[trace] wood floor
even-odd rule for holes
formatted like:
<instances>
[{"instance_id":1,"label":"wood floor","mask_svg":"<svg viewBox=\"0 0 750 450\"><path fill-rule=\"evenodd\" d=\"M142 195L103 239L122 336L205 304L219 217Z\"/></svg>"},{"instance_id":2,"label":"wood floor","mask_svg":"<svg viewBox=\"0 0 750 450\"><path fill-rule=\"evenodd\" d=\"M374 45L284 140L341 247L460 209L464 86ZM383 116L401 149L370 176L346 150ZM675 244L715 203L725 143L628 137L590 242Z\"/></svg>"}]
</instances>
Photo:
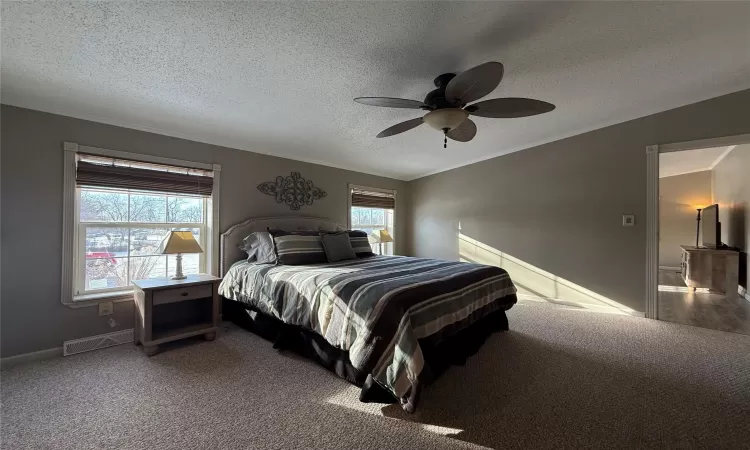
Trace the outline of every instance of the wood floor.
<instances>
[{"instance_id":1,"label":"wood floor","mask_svg":"<svg viewBox=\"0 0 750 450\"><path fill-rule=\"evenodd\" d=\"M659 270L658 318L662 320L700 327L750 335L750 302L736 294L727 296L698 291L694 293L685 285L679 273L666 270Z\"/></svg>"}]
</instances>

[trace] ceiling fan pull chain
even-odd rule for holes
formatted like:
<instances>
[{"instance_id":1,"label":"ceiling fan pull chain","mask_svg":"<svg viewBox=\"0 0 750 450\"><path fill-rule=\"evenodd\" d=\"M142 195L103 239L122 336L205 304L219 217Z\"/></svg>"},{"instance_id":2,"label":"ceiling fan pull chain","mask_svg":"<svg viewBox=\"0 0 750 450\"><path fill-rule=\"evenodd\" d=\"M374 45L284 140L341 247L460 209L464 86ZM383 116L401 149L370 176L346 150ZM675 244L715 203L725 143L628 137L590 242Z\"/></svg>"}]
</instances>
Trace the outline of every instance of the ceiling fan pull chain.
<instances>
[{"instance_id":1,"label":"ceiling fan pull chain","mask_svg":"<svg viewBox=\"0 0 750 450\"><path fill-rule=\"evenodd\" d=\"M444 148L447 148L447 135L448 129L444 129Z\"/></svg>"}]
</instances>

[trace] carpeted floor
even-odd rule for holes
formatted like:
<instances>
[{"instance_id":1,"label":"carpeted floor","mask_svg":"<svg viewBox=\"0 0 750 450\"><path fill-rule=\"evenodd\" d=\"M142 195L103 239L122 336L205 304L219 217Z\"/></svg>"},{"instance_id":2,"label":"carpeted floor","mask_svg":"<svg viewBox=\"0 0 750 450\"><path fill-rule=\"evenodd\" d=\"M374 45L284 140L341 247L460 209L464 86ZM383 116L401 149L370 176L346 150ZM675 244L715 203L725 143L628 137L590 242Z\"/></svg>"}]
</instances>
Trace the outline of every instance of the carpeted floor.
<instances>
[{"instance_id":1,"label":"carpeted floor","mask_svg":"<svg viewBox=\"0 0 750 450\"><path fill-rule=\"evenodd\" d=\"M424 392L418 412L410 416L394 405L361 404L356 398L359 390L306 360L273 350L269 343L241 329L231 329L214 342L196 341L177 346L150 359L129 345L9 369L2 373L2 449L69 449L177 449L200 448L338 449L573 448L746 448L750 439L750 337L633 317L583 312L544 303L522 302L509 313L511 332L497 334L463 367L451 368L439 381Z\"/></svg>"}]
</instances>

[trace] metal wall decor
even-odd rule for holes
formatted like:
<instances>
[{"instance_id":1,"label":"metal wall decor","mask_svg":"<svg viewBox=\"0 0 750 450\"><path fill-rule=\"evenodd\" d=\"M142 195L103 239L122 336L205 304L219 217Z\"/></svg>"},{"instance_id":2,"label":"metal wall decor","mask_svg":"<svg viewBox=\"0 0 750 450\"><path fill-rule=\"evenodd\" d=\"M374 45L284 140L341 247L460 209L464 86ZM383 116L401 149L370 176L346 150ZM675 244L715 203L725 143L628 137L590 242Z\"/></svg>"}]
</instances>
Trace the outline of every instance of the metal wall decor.
<instances>
[{"instance_id":1,"label":"metal wall decor","mask_svg":"<svg viewBox=\"0 0 750 450\"><path fill-rule=\"evenodd\" d=\"M291 172L291 176L284 177L279 175L275 181L264 182L256 186L262 193L275 196L277 203L285 203L293 210L299 210L302 205L312 205L314 200L318 200L327 196L326 192L319 188L314 186L312 180L306 180L297 172Z\"/></svg>"}]
</instances>

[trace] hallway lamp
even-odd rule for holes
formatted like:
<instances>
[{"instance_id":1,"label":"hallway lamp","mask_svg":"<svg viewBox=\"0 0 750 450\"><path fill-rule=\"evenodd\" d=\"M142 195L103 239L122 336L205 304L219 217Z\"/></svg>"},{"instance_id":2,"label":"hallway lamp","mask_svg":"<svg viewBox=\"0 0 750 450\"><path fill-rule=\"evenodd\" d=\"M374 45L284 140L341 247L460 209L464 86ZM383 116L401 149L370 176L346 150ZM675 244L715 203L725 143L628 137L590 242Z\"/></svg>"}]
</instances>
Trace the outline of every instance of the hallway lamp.
<instances>
[{"instance_id":1,"label":"hallway lamp","mask_svg":"<svg viewBox=\"0 0 750 450\"><path fill-rule=\"evenodd\" d=\"M696 239L696 243L695 247L698 249L699 245L700 225L702 208L697 208L697 220Z\"/></svg>"},{"instance_id":2,"label":"hallway lamp","mask_svg":"<svg viewBox=\"0 0 750 450\"><path fill-rule=\"evenodd\" d=\"M702 210L706 208L710 203L696 202L695 203L691 203L692 207L697 210L697 215L696 222L697 220L696 231L696 242L695 247L698 248L699 246L700 229L701 215Z\"/></svg>"}]
</instances>

